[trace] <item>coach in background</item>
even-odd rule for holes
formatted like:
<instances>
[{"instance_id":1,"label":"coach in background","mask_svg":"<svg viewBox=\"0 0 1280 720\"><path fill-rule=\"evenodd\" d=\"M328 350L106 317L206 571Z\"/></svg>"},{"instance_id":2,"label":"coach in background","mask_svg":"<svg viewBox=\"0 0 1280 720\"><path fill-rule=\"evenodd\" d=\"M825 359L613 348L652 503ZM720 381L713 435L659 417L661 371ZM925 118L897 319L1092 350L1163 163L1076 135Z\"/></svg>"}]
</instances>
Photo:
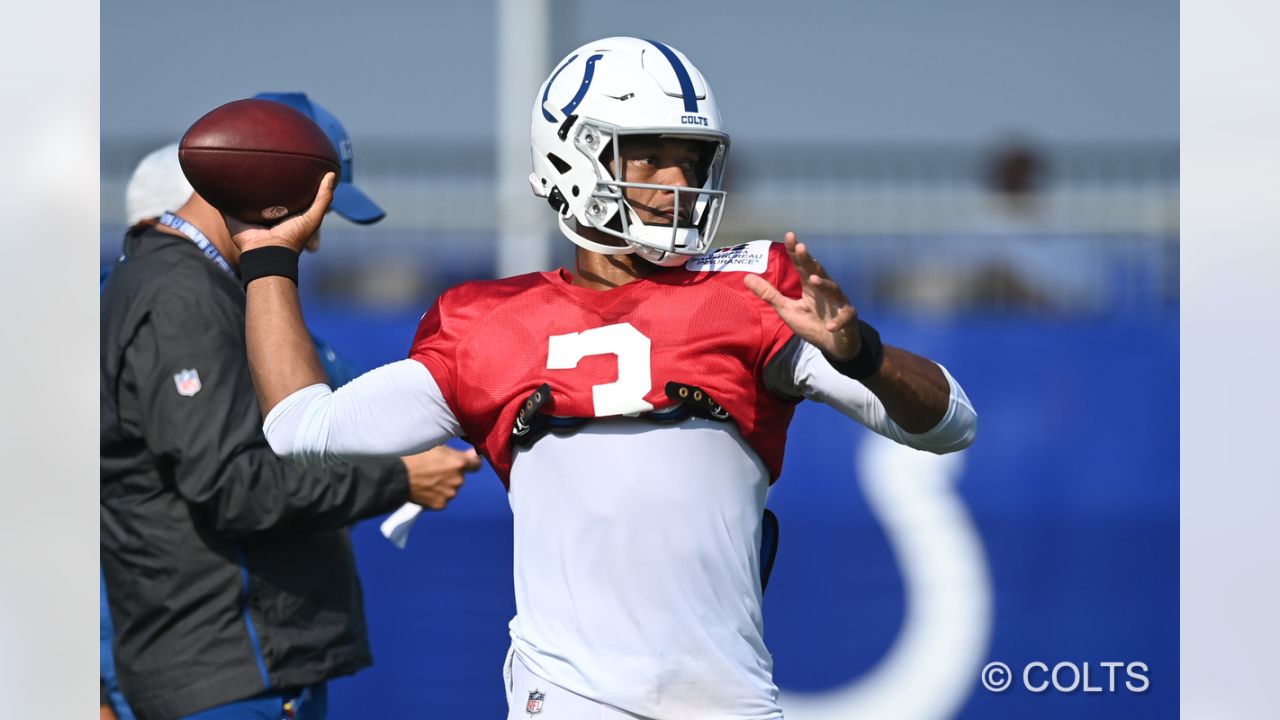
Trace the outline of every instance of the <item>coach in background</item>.
<instances>
[{"instance_id":1,"label":"coach in background","mask_svg":"<svg viewBox=\"0 0 1280 720\"><path fill-rule=\"evenodd\" d=\"M157 149L149 153L137 164L126 186L125 199L125 220L130 233L140 225L154 226L165 211L184 205L194 192L182 172L178 159L178 147L175 143ZM136 720L117 683L113 651L114 629L108 606L105 583L100 570L100 720ZM108 271L104 270L100 281L105 285Z\"/></svg>"},{"instance_id":2,"label":"coach in background","mask_svg":"<svg viewBox=\"0 0 1280 720\"><path fill-rule=\"evenodd\" d=\"M246 358L244 328L245 296L237 275L238 255L219 212L195 194L180 209L162 214L157 224L134 226L104 290L101 315L101 560L115 632L116 671L125 696L140 720L180 718L324 718L327 704L325 681L371 665L361 592L346 526L411 501L439 510L455 495L465 471L479 467L475 455L446 448L401 459L367 461L314 471L280 461L267 446ZM346 202L333 204L333 211L356 223L375 223L384 213L350 182L350 143L339 123L300 94L290 94L291 104L305 102L342 153Z\"/></svg>"}]
</instances>

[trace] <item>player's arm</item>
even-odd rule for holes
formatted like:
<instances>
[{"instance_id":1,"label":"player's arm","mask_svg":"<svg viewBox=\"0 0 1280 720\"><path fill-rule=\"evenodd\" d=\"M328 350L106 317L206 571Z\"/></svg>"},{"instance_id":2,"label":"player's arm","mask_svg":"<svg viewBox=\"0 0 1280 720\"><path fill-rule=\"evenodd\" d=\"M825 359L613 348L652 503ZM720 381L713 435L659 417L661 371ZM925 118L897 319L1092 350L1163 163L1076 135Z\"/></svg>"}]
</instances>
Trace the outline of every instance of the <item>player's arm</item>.
<instances>
[{"instance_id":1,"label":"player's arm","mask_svg":"<svg viewBox=\"0 0 1280 720\"><path fill-rule=\"evenodd\" d=\"M269 412L292 393L310 386L323 385L326 379L303 319L296 285L289 277L269 275L252 280L247 284L246 335L248 356L255 389L263 412ZM283 248L296 257L319 228L332 199L336 174L327 173L320 184L315 200L308 210L271 228L249 226L226 216L227 225L239 250L242 274L255 275L253 265L264 253L249 254L263 249L269 256L273 251L267 248Z\"/></svg>"},{"instance_id":2,"label":"player's arm","mask_svg":"<svg viewBox=\"0 0 1280 720\"><path fill-rule=\"evenodd\" d=\"M433 447L462 432L436 381L423 364L413 360L399 361L362 375L334 392L329 387L303 319L296 284L285 276L269 275L251 279L247 286L246 338L253 383L266 418L263 429L275 453L312 466L359 456L406 455ZM270 228L248 226L227 217L235 244L240 248L242 271L246 277L256 276L252 251L280 248L296 256L318 229L332 198L333 174L326 174L308 211Z\"/></svg>"},{"instance_id":3,"label":"player's arm","mask_svg":"<svg viewBox=\"0 0 1280 720\"><path fill-rule=\"evenodd\" d=\"M304 465L316 466L363 456L405 455L428 449L462 433L439 385L423 363L407 358L367 372L335 391L321 382L307 386L285 397L267 415L262 428L274 452Z\"/></svg>"},{"instance_id":4,"label":"player's arm","mask_svg":"<svg viewBox=\"0 0 1280 720\"><path fill-rule=\"evenodd\" d=\"M829 405L881 435L913 448L939 454L961 450L971 445L976 435L977 415L962 387L941 365L935 365L948 382L948 398L946 411L937 423L922 431L908 431L891 417L884 403L863 383L840 373L816 347L795 336L777 353L766 368L764 376L766 384L773 392L786 397L803 397Z\"/></svg>"},{"instance_id":5,"label":"player's arm","mask_svg":"<svg viewBox=\"0 0 1280 720\"><path fill-rule=\"evenodd\" d=\"M746 275L746 286L771 306L796 336L815 349L825 363L814 360L812 355L802 356L798 349L774 358L774 366L781 362L793 371L790 382L773 383L798 388L804 394L828 402L886 435L915 436L934 433L953 422L974 425L977 418L959 386L938 364L902 349L885 345L878 367L867 364L870 358L862 355L865 343L854 306L802 243L796 242L794 234L789 232L784 243L800 284L799 297L789 297L762 276ZM870 391L892 427L876 420L876 407L865 407L865 392ZM766 373L766 378L780 376L776 371ZM968 445L974 432L966 431ZM855 388L848 383L858 383L865 391Z\"/></svg>"}]
</instances>

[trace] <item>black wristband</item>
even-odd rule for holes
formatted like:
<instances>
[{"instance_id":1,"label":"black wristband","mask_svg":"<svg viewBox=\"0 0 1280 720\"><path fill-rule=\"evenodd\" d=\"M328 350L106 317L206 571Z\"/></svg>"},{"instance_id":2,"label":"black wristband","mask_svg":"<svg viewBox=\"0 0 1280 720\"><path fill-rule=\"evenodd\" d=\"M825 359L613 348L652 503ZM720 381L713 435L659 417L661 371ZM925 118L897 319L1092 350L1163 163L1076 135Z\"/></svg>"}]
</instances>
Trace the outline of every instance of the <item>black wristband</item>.
<instances>
[{"instance_id":1,"label":"black wristband","mask_svg":"<svg viewBox=\"0 0 1280 720\"><path fill-rule=\"evenodd\" d=\"M282 246L268 246L250 250L241 254L239 261L241 279L245 289L253 280L271 276L282 276L288 278L297 286L298 278L299 253Z\"/></svg>"},{"instance_id":2,"label":"black wristband","mask_svg":"<svg viewBox=\"0 0 1280 720\"><path fill-rule=\"evenodd\" d=\"M833 367L844 376L857 380L863 380L875 374L880 370L883 361L884 351L879 334L871 325L859 319L858 323L861 342L861 348L858 355L849 360L836 360L824 352L824 356Z\"/></svg>"}]
</instances>

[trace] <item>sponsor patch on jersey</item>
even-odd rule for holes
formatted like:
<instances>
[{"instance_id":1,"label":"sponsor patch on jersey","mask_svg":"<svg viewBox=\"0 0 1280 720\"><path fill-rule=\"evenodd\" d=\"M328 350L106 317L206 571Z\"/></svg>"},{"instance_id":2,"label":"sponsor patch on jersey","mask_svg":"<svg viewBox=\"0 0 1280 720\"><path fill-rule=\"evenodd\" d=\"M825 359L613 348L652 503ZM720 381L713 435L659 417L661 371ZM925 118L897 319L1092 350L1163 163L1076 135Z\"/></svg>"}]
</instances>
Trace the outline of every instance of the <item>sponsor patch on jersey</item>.
<instances>
[{"instance_id":1,"label":"sponsor patch on jersey","mask_svg":"<svg viewBox=\"0 0 1280 720\"><path fill-rule=\"evenodd\" d=\"M538 714L542 711L545 698L545 694L536 689L529 692L525 712L530 715Z\"/></svg>"},{"instance_id":2,"label":"sponsor patch on jersey","mask_svg":"<svg viewBox=\"0 0 1280 720\"><path fill-rule=\"evenodd\" d=\"M770 240L757 240L747 243L718 249L707 254L690 259L685 264L685 269L696 272L705 271L719 272L724 271L734 271L760 273L766 270L768 263Z\"/></svg>"},{"instance_id":3,"label":"sponsor patch on jersey","mask_svg":"<svg viewBox=\"0 0 1280 720\"><path fill-rule=\"evenodd\" d=\"M186 397L192 397L202 389L202 385L197 370L193 369L187 369L179 372L174 375L174 381L179 394Z\"/></svg>"}]
</instances>

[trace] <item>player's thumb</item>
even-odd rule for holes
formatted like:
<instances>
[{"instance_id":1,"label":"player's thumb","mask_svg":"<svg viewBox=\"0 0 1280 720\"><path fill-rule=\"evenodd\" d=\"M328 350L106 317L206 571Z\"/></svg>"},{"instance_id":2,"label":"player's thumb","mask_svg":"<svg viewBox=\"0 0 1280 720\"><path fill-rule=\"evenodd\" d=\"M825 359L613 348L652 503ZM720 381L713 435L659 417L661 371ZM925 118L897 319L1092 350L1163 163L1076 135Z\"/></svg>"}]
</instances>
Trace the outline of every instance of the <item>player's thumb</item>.
<instances>
[{"instance_id":1,"label":"player's thumb","mask_svg":"<svg viewBox=\"0 0 1280 720\"><path fill-rule=\"evenodd\" d=\"M319 221L327 211L332 200L337 178L336 173L328 172L323 177L312 204L306 213L309 219Z\"/></svg>"},{"instance_id":2,"label":"player's thumb","mask_svg":"<svg viewBox=\"0 0 1280 720\"><path fill-rule=\"evenodd\" d=\"M312 204L304 213L290 218L272 229L272 235L287 242L294 251L301 252L319 228L333 198L333 187L336 181L336 174L330 172L323 176Z\"/></svg>"},{"instance_id":3,"label":"player's thumb","mask_svg":"<svg viewBox=\"0 0 1280 720\"><path fill-rule=\"evenodd\" d=\"M776 308L778 308L783 296L769 281L758 275L752 274L748 274L744 276L744 284L758 297L763 301Z\"/></svg>"},{"instance_id":4,"label":"player's thumb","mask_svg":"<svg viewBox=\"0 0 1280 720\"><path fill-rule=\"evenodd\" d=\"M301 217L296 228L298 233L304 235L303 240L308 239L320 226L332 200L336 177L335 173L329 172L323 176L312 204Z\"/></svg>"}]
</instances>

